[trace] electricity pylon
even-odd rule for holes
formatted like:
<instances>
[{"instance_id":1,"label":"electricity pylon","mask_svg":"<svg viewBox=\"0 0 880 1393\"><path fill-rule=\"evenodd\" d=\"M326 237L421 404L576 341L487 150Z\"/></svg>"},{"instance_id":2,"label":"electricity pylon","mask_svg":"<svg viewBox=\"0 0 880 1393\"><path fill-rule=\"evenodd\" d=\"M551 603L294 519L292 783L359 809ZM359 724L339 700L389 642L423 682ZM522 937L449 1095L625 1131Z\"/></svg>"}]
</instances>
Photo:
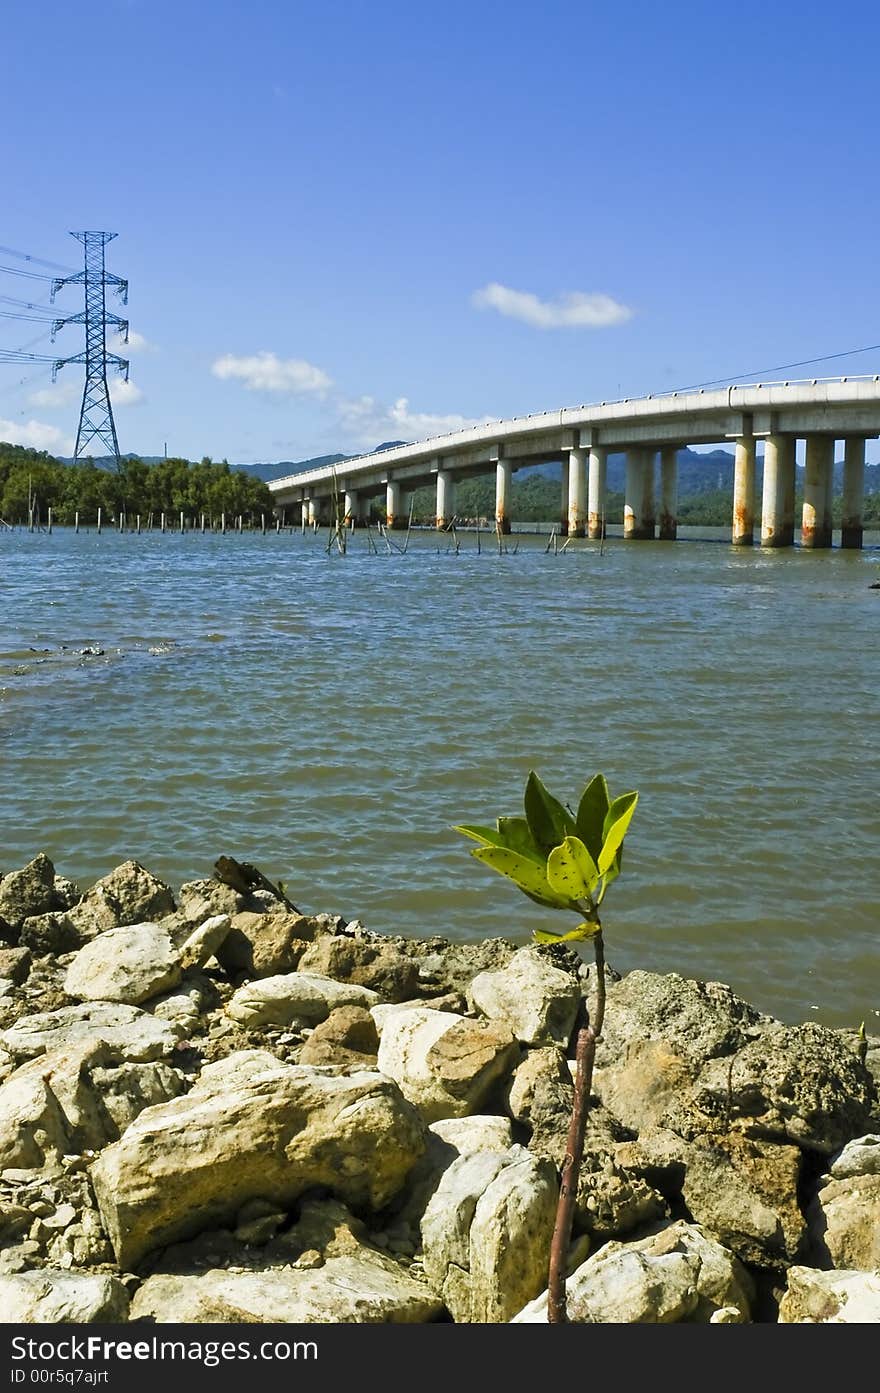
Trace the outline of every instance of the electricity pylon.
<instances>
[{"instance_id":1,"label":"electricity pylon","mask_svg":"<svg viewBox=\"0 0 880 1393\"><path fill-rule=\"evenodd\" d=\"M106 311L106 286L113 286L123 303L127 303L128 281L105 271L105 245L118 234L104 231L71 232L84 246L84 270L67 278L53 280L50 299L53 303L57 291L69 284L84 285L85 308L82 313L54 321L52 335L67 324L84 324L86 341L84 353L56 361L53 367L53 381L62 366L72 363L85 363L85 382L76 441L74 460L79 460L89 442L96 438L103 443L119 469L120 465L119 448L107 381L107 364L114 366L128 381L129 361L107 351L106 338L107 325L113 326L124 342L128 342L129 322Z\"/></svg>"}]
</instances>

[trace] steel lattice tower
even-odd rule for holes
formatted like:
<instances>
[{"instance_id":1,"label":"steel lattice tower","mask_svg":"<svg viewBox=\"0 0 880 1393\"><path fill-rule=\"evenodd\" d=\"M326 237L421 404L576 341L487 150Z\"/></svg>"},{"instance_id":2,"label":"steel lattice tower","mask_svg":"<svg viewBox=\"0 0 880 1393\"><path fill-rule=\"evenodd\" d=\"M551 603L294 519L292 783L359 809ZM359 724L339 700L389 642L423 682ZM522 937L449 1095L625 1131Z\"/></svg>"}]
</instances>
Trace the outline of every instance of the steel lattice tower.
<instances>
[{"instance_id":1,"label":"steel lattice tower","mask_svg":"<svg viewBox=\"0 0 880 1393\"><path fill-rule=\"evenodd\" d=\"M74 275L52 281L51 298L53 302L57 291L68 284L84 285L85 308L82 313L54 321L53 337L59 329L69 324L84 324L86 341L84 353L55 361L52 380L66 363L85 363L85 381L74 456L75 462L79 460L89 442L97 438L105 445L108 454L112 456L118 469L120 465L119 448L107 381L107 364L117 368L128 381L129 361L107 351L106 337L107 325L113 326L127 343L129 322L107 312L106 287L113 286L123 303L127 303L128 282L106 271L105 264L105 245L118 234L104 231L71 232L84 246L84 270Z\"/></svg>"}]
</instances>

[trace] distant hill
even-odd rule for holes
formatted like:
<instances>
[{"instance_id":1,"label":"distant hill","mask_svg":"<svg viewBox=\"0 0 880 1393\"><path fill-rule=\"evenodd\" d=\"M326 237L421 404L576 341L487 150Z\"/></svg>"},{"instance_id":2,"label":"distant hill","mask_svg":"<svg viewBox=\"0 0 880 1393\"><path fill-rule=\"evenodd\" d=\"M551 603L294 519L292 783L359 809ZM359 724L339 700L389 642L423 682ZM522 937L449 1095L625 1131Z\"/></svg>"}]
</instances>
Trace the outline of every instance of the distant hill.
<instances>
[{"instance_id":1,"label":"distant hill","mask_svg":"<svg viewBox=\"0 0 880 1393\"><path fill-rule=\"evenodd\" d=\"M233 467L246 471L267 482L312 469L331 466L356 456L338 453L320 456L301 461L257 462L250 464L240 464ZM384 442L368 453L376 453L407 444L404 440Z\"/></svg>"}]
</instances>

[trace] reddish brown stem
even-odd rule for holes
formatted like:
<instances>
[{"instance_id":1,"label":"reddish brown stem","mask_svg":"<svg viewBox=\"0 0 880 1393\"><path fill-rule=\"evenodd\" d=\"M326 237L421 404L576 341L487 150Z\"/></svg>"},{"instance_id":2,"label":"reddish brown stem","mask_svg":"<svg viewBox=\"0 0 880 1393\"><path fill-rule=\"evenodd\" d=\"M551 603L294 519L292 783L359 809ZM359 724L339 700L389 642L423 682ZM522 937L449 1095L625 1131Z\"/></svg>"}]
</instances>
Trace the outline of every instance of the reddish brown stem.
<instances>
[{"instance_id":1,"label":"reddish brown stem","mask_svg":"<svg viewBox=\"0 0 880 1393\"><path fill-rule=\"evenodd\" d=\"M567 1323L566 1282L568 1251L576 1201L591 1087L596 1043L596 1033L588 1019L578 1033L576 1051L576 1073L573 1105L566 1146L566 1153L561 1175L561 1186L551 1247L548 1281L548 1323Z\"/></svg>"}]
</instances>

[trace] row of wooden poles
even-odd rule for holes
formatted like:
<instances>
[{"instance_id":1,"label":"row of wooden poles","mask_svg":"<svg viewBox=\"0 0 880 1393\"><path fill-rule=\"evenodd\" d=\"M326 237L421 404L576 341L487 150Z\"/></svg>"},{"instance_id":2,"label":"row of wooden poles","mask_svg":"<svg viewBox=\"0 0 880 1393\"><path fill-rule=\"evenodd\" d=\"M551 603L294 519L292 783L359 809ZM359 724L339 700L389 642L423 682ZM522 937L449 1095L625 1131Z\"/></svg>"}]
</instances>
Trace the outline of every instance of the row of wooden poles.
<instances>
[{"instance_id":1,"label":"row of wooden poles","mask_svg":"<svg viewBox=\"0 0 880 1393\"><path fill-rule=\"evenodd\" d=\"M197 522L195 517L188 517L182 509L177 519L164 512L159 513L158 529L163 533L170 531L198 531L202 533L218 531L225 534L231 531L243 532L245 524L244 515L229 517L221 512L219 524L205 513L201 513ZM104 518L102 508L98 507L95 528L99 535L106 527L119 532L133 531L137 533L156 530L155 513L149 513L144 524L141 515L137 513L132 526L127 514L121 513L109 521ZM45 529L41 526L32 509L29 517L28 532L44 530L51 534L54 526L53 510L49 506ZM88 530L89 524L81 523L80 512L74 514L74 531ZM260 513L259 530L265 535L269 529L266 513ZM279 533L282 529L281 517L275 517L273 530ZM256 530L252 519L248 530Z\"/></svg>"}]
</instances>

